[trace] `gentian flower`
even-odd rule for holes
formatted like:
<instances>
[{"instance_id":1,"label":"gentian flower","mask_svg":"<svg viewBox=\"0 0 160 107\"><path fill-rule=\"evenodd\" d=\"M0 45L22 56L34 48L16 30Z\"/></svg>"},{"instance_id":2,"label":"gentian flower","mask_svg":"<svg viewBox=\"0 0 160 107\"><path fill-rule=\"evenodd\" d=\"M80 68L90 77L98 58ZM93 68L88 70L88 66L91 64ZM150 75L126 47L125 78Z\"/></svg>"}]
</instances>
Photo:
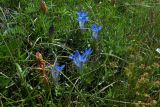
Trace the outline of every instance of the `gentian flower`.
<instances>
[{"instance_id":1,"label":"gentian flower","mask_svg":"<svg viewBox=\"0 0 160 107\"><path fill-rule=\"evenodd\" d=\"M98 34L99 32L102 28L102 26L97 26L95 23L94 26L93 24L91 28L92 30L92 37L97 40L98 38Z\"/></svg>"},{"instance_id":2,"label":"gentian flower","mask_svg":"<svg viewBox=\"0 0 160 107\"><path fill-rule=\"evenodd\" d=\"M76 50L74 56L73 54L68 57L73 60L73 62L78 68L82 68L81 57L81 56L78 50Z\"/></svg>"},{"instance_id":3,"label":"gentian flower","mask_svg":"<svg viewBox=\"0 0 160 107\"><path fill-rule=\"evenodd\" d=\"M73 62L78 68L82 69L84 64L88 61L88 58L92 53L93 52L91 48L87 49L86 48L82 54L79 54L81 53L77 50L76 49L75 54L70 55L69 58L73 60Z\"/></svg>"},{"instance_id":4,"label":"gentian flower","mask_svg":"<svg viewBox=\"0 0 160 107\"><path fill-rule=\"evenodd\" d=\"M50 68L52 75L53 80L56 82L57 82L59 78L57 77L60 75L60 71L61 73L65 66L66 65L63 65L59 66L56 62L56 65L55 66L51 66Z\"/></svg>"},{"instance_id":5,"label":"gentian flower","mask_svg":"<svg viewBox=\"0 0 160 107\"><path fill-rule=\"evenodd\" d=\"M156 50L159 54L160 52L160 48L157 48Z\"/></svg>"},{"instance_id":6,"label":"gentian flower","mask_svg":"<svg viewBox=\"0 0 160 107\"><path fill-rule=\"evenodd\" d=\"M91 48L88 49L86 48L82 55L82 59L81 59L83 63L87 62L88 60L88 55L89 57L92 53L92 52Z\"/></svg>"},{"instance_id":7,"label":"gentian flower","mask_svg":"<svg viewBox=\"0 0 160 107\"><path fill-rule=\"evenodd\" d=\"M82 11L81 11L76 14L78 14L78 18L77 19L79 22L80 29L82 29L83 30L86 22L89 20L88 15L88 14Z\"/></svg>"}]
</instances>

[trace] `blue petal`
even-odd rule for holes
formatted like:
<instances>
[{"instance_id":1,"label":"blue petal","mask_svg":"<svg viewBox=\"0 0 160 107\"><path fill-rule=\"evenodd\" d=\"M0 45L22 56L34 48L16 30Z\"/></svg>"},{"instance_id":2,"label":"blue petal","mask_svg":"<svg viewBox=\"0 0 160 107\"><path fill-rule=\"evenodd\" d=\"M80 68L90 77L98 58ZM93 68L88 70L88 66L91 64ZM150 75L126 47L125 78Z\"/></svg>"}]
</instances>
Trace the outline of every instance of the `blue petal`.
<instances>
[{"instance_id":1,"label":"blue petal","mask_svg":"<svg viewBox=\"0 0 160 107\"><path fill-rule=\"evenodd\" d=\"M56 67L56 71L60 72L64 69L65 65L58 66L60 65L56 64L55 69Z\"/></svg>"},{"instance_id":2,"label":"blue petal","mask_svg":"<svg viewBox=\"0 0 160 107\"><path fill-rule=\"evenodd\" d=\"M80 22L83 22L84 23L88 21L90 19L87 17L79 17L76 19Z\"/></svg>"},{"instance_id":3,"label":"blue petal","mask_svg":"<svg viewBox=\"0 0 160 107\"><path fill-rule=\"evenodd\" d=\"M102 26L99 26L98 29L101 30L102 28Z\"/></svg>"},{"instance_id":4,"label":"blue petal","mask_svg":"<svg viewBox=\"0 0 160 107\"><path fill-rule=\"evenodd\" d=\"M98 33L102 28L102 26L97 26L95 23L94 26L93 24L91 28L93 32L97 32Z\"/></svg>"},{"instance_id":5,"label":"blue petal","mask_svg":"<svg viewBox=\"0 0 160 107\"><path fill-rule=\"evenodd\" d=\"M88 14L82 11L81 11L76 14L78 14L78 18L76 19L80 22L84 22L83 23L87 22L89 18L88 19Z\"/></svg>"},{"instance_id":6,"label":"blue petal","mask_svg":"<svg viewBox=\"0 0 160 107\"><path fill-rule=\"evenodd\" d=\"M86 12L80 11L77 13L79 17L87 17L88 15Z\"/></svg>"},{"instance_id":7,"label":"blue petal","mask_svg":"<svg viewBox=\"0 0 160 107\"><path fill-rule=\"evenodd\" d=\"M87 62L88 60L89 55L90 56L92 52L91 48L87 49L86 48L82 55L82 59L81 59L83 63Z\"/></svg>"},{"instance_id":8,"label":"blue petal","mask_svg":"<svg viewBox=\"0 0 160 107\"><path fill-rule=\"evenodd\" d=\"M77 50L76 49L74 56L75 57L79 57L80 55L79 51Z\"/></svg>"},{"instance_id":9,"label":"blue petal","mask_svg":"<svg viewBox=\"0 0 160 107\"><path fill-rule=\"evenodd\" d=\"M72 54L68 57L71 59L73 59L74 55Z\"/></svg>"},{"instance_id":10,"label":"blue petal","mask_svg":"<svg viewBox=\"0 0 160 107\"><path fill-rule=\"evenodd\" d=\"M92 52L91 48L87 49L86 48L84 52L86 55L90 55L93 51Z\"/></svg>"},{"instance_id":11,"label":"blue petal","mask_svg":"<svg viewBox=\"0 0 160 107\"><path fill-rule=\"evenodd\" d=\"M74 57L73 62L76 66L80 68L81 66L81 61L77 58L75 58Z\"/></svg>"}]
</instances>

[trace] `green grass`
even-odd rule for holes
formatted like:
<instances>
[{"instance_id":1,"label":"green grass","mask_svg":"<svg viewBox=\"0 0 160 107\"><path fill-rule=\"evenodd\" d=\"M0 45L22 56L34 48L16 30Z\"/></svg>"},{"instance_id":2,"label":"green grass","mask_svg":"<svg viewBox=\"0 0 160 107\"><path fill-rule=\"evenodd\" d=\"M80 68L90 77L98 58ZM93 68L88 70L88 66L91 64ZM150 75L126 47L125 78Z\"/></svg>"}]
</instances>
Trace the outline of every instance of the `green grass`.
<instances>
[{"instance_id":1,"label":"green grass","mask_svg":"<svg viewBox=\"0 0 160 107\"><path fill-rule=\"evenodd\" d=\"M155 50L160 47L160 2L156 0L116 0L115 6L111 5L111 0L45 0L48 7L48 11L46 14L40 10L40 0L14 0L14 2L10 0L0 0L0 7L0 106L3 107L17 106L32 107L49 107L60 106L65 107L69 106L78 107L98 106L117 107L160 107L160 55ZM42 54L47 66L57 60L61 64L65 64L66 66L61 75L58 83L55 83L52 79L50 71L48 71L49 81L49 87L44 84L42 75L39 72L39 66L35 56L37 50ZM68 57L72 53L77 49L81 51L88 47L92 47L93 52L89 60L85 65L82 71L79 71ZM83 32L79 29L77 18L77 12L81 10L88 12L89 21L86 25L87 29ZM104 27L100 32L98 41L94 41L91 36L92 35L91 26L95 23ZM54 26L55 32L49 32L50 26Z\"/></svg>"}]
</instances>

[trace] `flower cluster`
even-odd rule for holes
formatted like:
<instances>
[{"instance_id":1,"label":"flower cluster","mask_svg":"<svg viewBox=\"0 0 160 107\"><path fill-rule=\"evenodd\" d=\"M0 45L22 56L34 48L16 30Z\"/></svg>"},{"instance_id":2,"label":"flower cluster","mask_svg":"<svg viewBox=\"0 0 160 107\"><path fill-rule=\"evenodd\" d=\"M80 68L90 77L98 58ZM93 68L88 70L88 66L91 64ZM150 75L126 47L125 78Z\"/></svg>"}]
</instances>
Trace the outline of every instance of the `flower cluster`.
<instances>
[{"instance_id":1,"label":"flower cluster","mask_svg":"<svg viewBox=\"0 0 160 107\"><path fill-rule=\"evenodd\" d=\"M86 48L82 54L80 54L80 53L77 49L74 54L70 55L69 58L73 60L73 62L78 68L82 69L85 62L86 63L88 60L88 58L92 53L93 52L91 48L87 49Z\"/></svg>"},{"instance_id":2,"label":"flower cluster","mask_svg":"<svg viewBox=\"0 0 160 107\"><path fill-rule=\"evenodd\" d=\"M81 53L77 50L73 53L75 54L71 54L69 57L77 67L77 68L82 69L84 65L88 60L90 55L91 55L93 51L91 48L87 48ZM60 65L56 64L54 65L56 66L51 66L50 68L52 75L53 80L57 82L59 78L58 78L63 69L64 69L65 65L58 66ZM81 30L84 30L85 26L85 23L89 21L88 14L85 12L81 11L77 13L78 15L78 16L77 20L79 21L79 25ZM98 34L99 32L102 28L102 26L98 26L95 24L93 24L91 28L92 32L92 35L93 39L97 40L98 38Z\"/></svg>"},{"instance_id":3,"label":"flower cluster","mask_svg":"<svg viewBox=\"0 0 160 107\"><path fill-rule=\"evenodd\" d=\"M59 78L57 77L60 75L60 71L61 73L65 66L66 65L63 65L59 66L56 62L56 65L55 66L51 66L50 68L53 80L56 82L57 82Z\"/></svg>"},{"instance_id":4,"label":"flower cluster","mask_svg":"<svg viewBox=\"0 0 160 107\"><path fill-rule=\"evenodd\" d=\"M78 14L78 18L77 19L79 22L80 29L83 30L85 28L85 24L88 20L89 22L88 14L82 11L81 11L76 14ZM91 28L92 32L92 37L97 40L98 38L98 34L99 32L102 28L102 26L97 26L95 23L94 26L93 24Z\"/></svg>"}]
</instances>

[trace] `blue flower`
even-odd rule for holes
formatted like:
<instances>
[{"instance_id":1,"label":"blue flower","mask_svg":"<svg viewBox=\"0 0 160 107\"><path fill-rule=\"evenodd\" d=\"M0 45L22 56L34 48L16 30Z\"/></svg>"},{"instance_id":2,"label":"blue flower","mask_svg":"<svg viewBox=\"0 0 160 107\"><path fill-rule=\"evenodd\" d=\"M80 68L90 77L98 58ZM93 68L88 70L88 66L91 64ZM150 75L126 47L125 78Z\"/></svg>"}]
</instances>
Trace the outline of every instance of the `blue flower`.
<instances>
[{"instance_id":1,"label":"blue flower","mask_svg":"<svg viewBox=\"0 0 160 107\"><path fill-rule=\"evenodd\" d=\"M102 28L102 26L97 26L95 23L94 26L93 24L91 28L93 33L92 32L92 36L94 39L98 39L98 34L99 32Z\"/></svg>"},{"instance_id":2,"label":"blue flower","mask_svg":"<svg viewBox=\"0 0 160 107\"><path fill-rule=\"evenodd\" d=\"M56 62L56 65L55 66L51 66L50 68L52 75L53 80L56 82L57 82L59 78L57 77L60 75L60 71L61 73L65 66L66 65L63 65L59 66Z\"/></svg>"},{"instance_id":3,"label":"blue flower","mask_svg":"<svg viewBox=\"0 0 160 107\"><path fill-rule=\"evenodd\" d=\"M86 63L88 60L88 58L92 53L93 52L91 48L87 49L85 49L83 53L82 52L82 56L78 50L75 51L75 54L70 55L69 58L73 60L73 62L78 68L82 69L85 62Z\"/></svg>"},{"instance_id":4,"label":"blue flower","mask_svg":"<svg viewBox=\"0 0 160 107\"><path fill-rule=\"evenodd\" d=\"M82 11L81 11L76 14L78 14L78 18L77 19L79 22L80 29L84 29L85 23L89 20L88 15L88 14Z\"/></svg>"},{"instance_id":5,"label":"blue flower","mask_svg":"<svg viewBox=\"0 0 160 107\"><path fill-rule=\"evenodd\" d=\"M92 54L92 52L91 48L88 49L86 48L80 58L80 60L83 64L84 63L88 61L88 57Z\"/></svg>"},{"instance_id":6,"label":"blue flower","mask_svg":"<svg viewBox=\"0 0 160 107\"><path fill-rule=\"evenodd\" d=\"M82 66L81 60L81 56L78 50L76 50L74 56L73 54L68 57L73 60L73 62L77 67L81 68Z\"/></svg>"}]
</instances>

